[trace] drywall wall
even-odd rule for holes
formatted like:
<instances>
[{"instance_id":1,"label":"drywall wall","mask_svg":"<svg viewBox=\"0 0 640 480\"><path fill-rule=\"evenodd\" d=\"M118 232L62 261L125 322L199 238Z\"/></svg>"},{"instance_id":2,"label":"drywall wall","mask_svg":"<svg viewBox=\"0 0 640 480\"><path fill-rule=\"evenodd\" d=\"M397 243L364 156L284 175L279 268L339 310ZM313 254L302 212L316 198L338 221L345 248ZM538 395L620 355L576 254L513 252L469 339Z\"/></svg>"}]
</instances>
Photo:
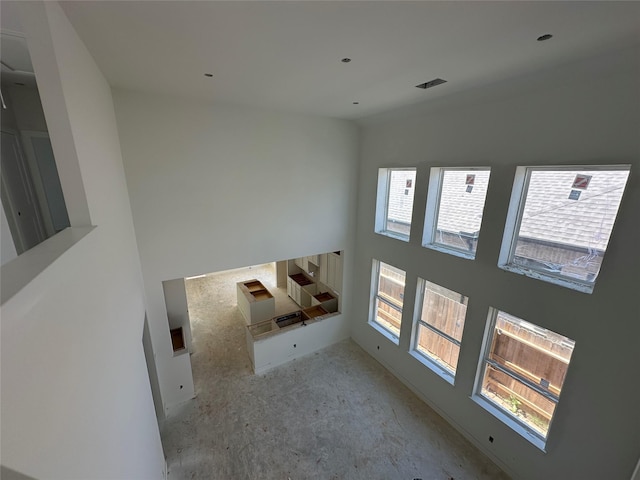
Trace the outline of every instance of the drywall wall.
<instances>
[{"instance_id":1,"label":"drywall wall","mask_svg":"<svg viewBox=\"0 0 640 480\"><path fill-rule=\"evenodd\" d=\"M356 125L345 121L204 103L182 98L115 90L114 97L126 174L145 285L149 321L165 410L194 396L188 356L172 356L162 281L308 255L324 251L345 250L345 272L350 273L349 263L354 237L358 135ZM345 301L341 322L345 320L349 303ZM345 287L344 299L352 293Z\"/></svg>"},{"instance_id":2,"label":"drywall wall","mask_svg":"<svg viewBox=\"0 0 640 480\"><path fill-rule=\"evenodd\" d=\"M9 469L36 478L86 479L91 478L163 478L164 460L142 345L144 306L142 281L118 140L110 88L56 2L22 2L20 6L21 18L40 85L44 86L43 105L51 130L56 158L60 158L57 149L78 154L66 161L75 163L82 173L81 177L67 177L66 181L81 180L87 203L84 207L97 227L65 251L1 306L2 426L1 463ZM29 251L35 261L58 239L57 234ZM59 234L65 237L73 228ZM51 102L46 95L57 95ZM22 260L19 256L10 265Z\"/></svg>"},{"instance_id":3,"label":"drywall wall","mask_svg":"<svg viewBox=\"0 0 640 480\"><path fill-rule=\"evenodd\" d=\"M640 394L636 366L640 364L638 290L640 286L640 225L637 220L640 203L640 52L635 48L542 72L534 76L481 88L451 98L391 112L361 122L362 136L355 277L362 280L356 283L352 337L517 479L566 478L594 479L630 478L636 463L640 441L640 418L632 406ZM518 165L577 164L633 164L612 238L593 294L585 294L501 270L497 262L515 170ZM544 453L469 399L472 392L489 306L495 307L567 336L577 343ZM491 166L491 177L475 261L471 261L420 247L430 166ZM408 354L415 291L418 276L470 297L455 386L449 384ZM408 244L373 233L378 171L379 167L418 167L411 239ZM400 346L396 346L367 324L370 294L369 287L372 257L406 270L407 279Z\"/></svg>"},{"instance_id":4,"label":"drywall wall","mask_svg":"<svg viewBox=\"0 0 640 480\"><path fill-rule=\"evenodd\" d=\"M339 314L322 320L310 323L305 326L300 325L287 331L254 341L248 337L247 342L255 374L261 374L275 367L333 344L348 337L349 333L348 323L341 320Z\"/></svg>"}]
</instances>

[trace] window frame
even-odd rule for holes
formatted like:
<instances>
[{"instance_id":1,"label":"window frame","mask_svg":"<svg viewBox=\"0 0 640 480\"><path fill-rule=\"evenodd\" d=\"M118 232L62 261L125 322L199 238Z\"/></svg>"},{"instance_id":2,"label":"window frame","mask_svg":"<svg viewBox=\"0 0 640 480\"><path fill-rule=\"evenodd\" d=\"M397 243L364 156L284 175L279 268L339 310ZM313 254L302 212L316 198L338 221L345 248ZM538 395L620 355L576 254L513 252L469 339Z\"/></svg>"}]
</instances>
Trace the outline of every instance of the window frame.
<instances>
[{"instance_id":1,"label":"window frame","mask_svg":"<svg viewBox=\"0 0 640 480\"><path fill-rule=\"evenodd\" d=\"M501 312L531 325L535 328L545 329L528 321L493 307L489 307L486 325L471 399L541 450L546 452L545 447L550 434L562 390L556 395L525 378L516 372L505 367L490 359L491 349L498 316ZM482 394L484 378L489 367L501 372L532 390L554 404L554 412L549 421L546 436L536 430L515 415L511 415L507 410ZM571 357L567 363L567 369L570 365Z\"/></svg>"},{"instance_id":2,"label":"window frame","mask_svg":"<svg viewBox=\"0 0 640 480\"><path fill-rule=\"evenodd\" d=\"M402 324L403 305L401 306L396 304L392 301L384 297L379 294L381 269L383 264L403 271L405 275L405 290L406 288L406 271L377 259L374 258L372 262L372 271L370 297L371 298L369 312L368 323L379 332L398 346ZM397 334L386 327L377 321L377 312L378 310L377 301L381 301L400 313L400 322L401 326Z\"/></svg>"},{"instance_id":3,"label":"window frame","mask_svg":"<svg viewBox=\"0 0 640 480\"><path fill-rule=\"evenodd\" d=\"M417 167L384 167L378 169L378 180L376 198L376 208L374 232L378 234L406 242L410 242L410 233L406 235L387 229L388 214L389 206L389 197L392 173L396 171L412 171L416 173L414 181L414 197L411 208L411 220L409 224L410 231L413 220L413 209L415 205L415 183L417 179Z\"/></svg>"},{"instance_id":4,"label":"window frame","mask_svg":"<svg viewBox=\"0 0 640 480\"><path fill-rule=\"evenodd\" d=\"M430 172L422 239L422 246L426 248L471 260L475 259L476 253L436 242L438 220L441 204L441 197L444 179L444 175L446 171L488 171L491 175L491 167L487 166L464 166L460 167L431 167ZM480 229L482 228L482 220L481 222ZM486 202L486 193L485 195L485 204Z\"/></svg>"},{"instance_id":5,"label":"window frame","mask_svg":"<svg viewBox=\"0 0 640 480\"><path fill-rule=\"evenodd\" d=\"M518 166L516 170L500 251L498 262L498 267L503 270L533 278L589 294L593 293L597 278L593 282L581 281L564 275L545 272L513 263L518 238L522 222L522 215L524 211L532 171L577 170L598 171L626 170L630 172L631 164L617 164L615 165L562 165ZM619 206L613 221L615 226L619 211ZM623 189L627 189L628 179ZM606 248L603 254L603 262L606 252Z\"/></svg>"},{"instance_id":6,"label":"window frame","mask_svg":"<svg viewBox=\"0 0 640 480\"><path fill-rule=\"evenodd\" d=\"M457 346L461 349L462 340L459 341L446 333L422 320L422 314L424 303L425 290L428 283L434 283L420 277L418 277L415 302L413 327L410 354L419 361L450 384L455 386L455 381L457 370L451 371L444 365L436 361L428 355L420 351L418 348L420 329L421 326L426 328ZM453 292L454 291L439 285L439 286ZM458 291L453 293L461 295ZM465 296L468 303L469 297ZM464 334L464 325L463 327L463 336Z\"/></svg>"}]
</instances>

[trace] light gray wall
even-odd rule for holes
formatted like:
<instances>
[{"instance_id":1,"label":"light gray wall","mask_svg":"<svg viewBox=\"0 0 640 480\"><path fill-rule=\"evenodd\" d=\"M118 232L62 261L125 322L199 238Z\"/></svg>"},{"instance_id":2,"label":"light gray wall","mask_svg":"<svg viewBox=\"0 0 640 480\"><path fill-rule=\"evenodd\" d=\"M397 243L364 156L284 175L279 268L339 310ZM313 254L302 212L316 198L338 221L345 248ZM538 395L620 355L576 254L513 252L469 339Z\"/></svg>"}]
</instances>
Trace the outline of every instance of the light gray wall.
<instances>
[{"instance_id":1,"label":"light gray wall","mask_svg":"<svg viewBox=\"0 0 640 480\"><path fill-rule=\"evenodd\" d=\"M640 443L640 418L635 408L640 392L637 369L640 364L640 314L637 296L640 289L640 223L637 218L640 205L640 51L633 49L569 65L533 76L482 88L428 104L402 109L362 121L362 143L358 208L357 248L352 337L517 479L628 479L632 475ZM589 295L504 271L496 267L515 170L518 165L579 164L633 164L625 195L594 293ZM488 312L490 305L576 340L576 346L547 444L547 453L541 451L470 400ZM458 166L489 165L492 169L476 260L471 261L420 247L429 172L431 166ZM455 388L448 384L408 354L417 276L470 296ZM391 166L418 167L411 241L407 244L373 233L378 168ZM372 257L407 270L402 336L398 348L367 324L370 293L369 285Z\"/></svg>"},{"instance_id":2,"label":"light gray wall","mask_svg":"<svg viewBox=\"0 0 640 480\"><path fill-rule=\"evenodd\" d=\"M162 281L336 250L345 250L345 264L351 262L355 229L355 214L358 129L352 122L204 103L187 99L114 90L115 105L130 198L145 284L149 323L165 410L191 397L193 390L189 357L172 355Z\"/></svg>"},{"instance_id":3,"label":"light gray wall","mask_svg":"<svg viewBox=\"0 0 640 480\"><path fill-rule=\"evenodd\" d=\"M141 275L116 126L110 88L56 2L21 2L22 21L41 89L57 160L64 158L63 185L83 193L69 197L75 201L84 201L84 205L74 205L73 225L77 228L89 215L96 228L64 252L1 306L1 342L2 388L1 461L3 466L35 478L114 478L159 479L163 477L164 459L142 345L143 322L145 310ZM72 237L68 229L37 246L27 256L36 263L49 246L64 237ZM2 284L11 283L5 276L5 266L2 270ZM20 256L11 265L22 260Z\"/></svg>"}]
</instances>

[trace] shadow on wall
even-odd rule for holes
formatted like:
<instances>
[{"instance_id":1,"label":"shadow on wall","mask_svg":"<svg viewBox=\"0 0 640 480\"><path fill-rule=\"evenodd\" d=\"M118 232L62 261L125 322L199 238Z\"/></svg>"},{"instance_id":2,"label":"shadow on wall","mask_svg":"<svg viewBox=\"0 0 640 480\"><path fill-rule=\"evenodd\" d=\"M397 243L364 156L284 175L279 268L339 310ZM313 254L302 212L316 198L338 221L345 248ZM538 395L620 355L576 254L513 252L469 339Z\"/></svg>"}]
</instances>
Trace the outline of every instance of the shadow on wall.
<instances>
[{"instance_id":1,"label":"shadow on wall","mask_svg":"<svg viewBox=\"0 0 640 480\"><path fill-rule=\"evenodd\" d=\"M4 466L0 466L0 477L3 480L35 480L34 478L15 471Z\"/></svg>"}]
</instances>

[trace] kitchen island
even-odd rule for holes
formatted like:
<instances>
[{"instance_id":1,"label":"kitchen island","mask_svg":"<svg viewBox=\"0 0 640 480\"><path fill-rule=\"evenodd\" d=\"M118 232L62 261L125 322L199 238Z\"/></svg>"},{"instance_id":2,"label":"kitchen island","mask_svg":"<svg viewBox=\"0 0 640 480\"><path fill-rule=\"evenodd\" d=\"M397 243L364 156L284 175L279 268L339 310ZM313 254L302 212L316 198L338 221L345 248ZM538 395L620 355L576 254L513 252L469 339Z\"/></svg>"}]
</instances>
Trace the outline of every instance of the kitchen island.
<instances>
[{"instance_id":1,"label":"kitchen island","mask_svg":"<svg viewBox=\"0 0 640 480\"><path fill-rule=\"evenodd\" d=\"M252 279L237 283L237 304L247 324L251 325L272 318L275 314L275 298L258 279Z\"/></svg>"}]
</instances>

